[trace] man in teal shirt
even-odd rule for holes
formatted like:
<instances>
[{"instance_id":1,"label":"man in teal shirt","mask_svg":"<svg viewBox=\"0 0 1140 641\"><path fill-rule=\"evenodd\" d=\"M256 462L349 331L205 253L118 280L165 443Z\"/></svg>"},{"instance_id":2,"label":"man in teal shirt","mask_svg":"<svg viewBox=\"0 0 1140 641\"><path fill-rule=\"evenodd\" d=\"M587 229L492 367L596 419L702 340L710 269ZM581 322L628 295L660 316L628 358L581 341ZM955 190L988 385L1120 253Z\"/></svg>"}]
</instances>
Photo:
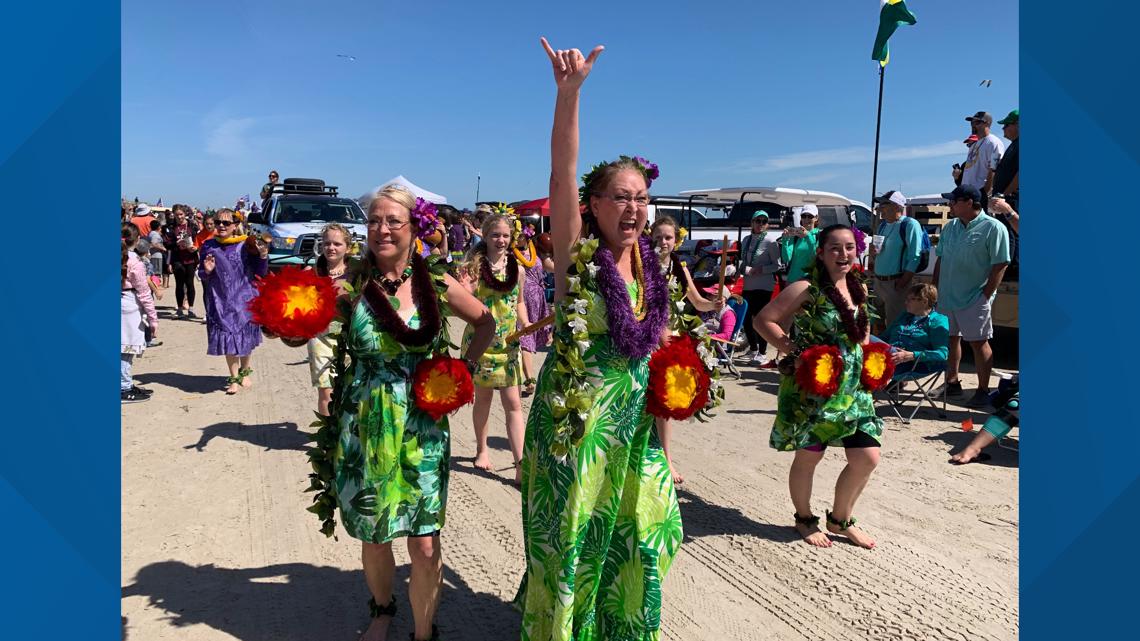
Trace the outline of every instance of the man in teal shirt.
<instances>
[{"instance_id":1,"label":"man in teal shirt","mask_svg":"<svg viewBox=\"0 0 1140 641\"><path fill-rule=\"evenodd\" d=\"M874 258L873 281L874 293L879 300L882 326L891 326L905 309L906 293L919 266L923 243L921 224L916 220L905 216L906 197L899 191L889 191L873 200L883 217L883 222L875 234L883 236L881 248L877 249L872 244L872 254Z\"/></svg>"},{"instance_id":2,"label":"man in teal shirt","mask_svg":"<svg viewBox=\"0 0 1140 641\"><path fill-rule=\"evenodd\" d=\"M815 205L803 205L800 214L800 227L794 227L790 225L785 227L783 235L779 240L781 260L787 267L787 282L791 283L806 278L810 269L816 258L818 230L814 228L818 211Z\"/></svg>"},{"instance_id":3,"label":"man in teal shirt","mask_svg":"<svg viewBox=\"0 0 1140 641\"><path fill-rule=\"evenodd\" d=\"M994 356L987 341L992 337L992 302L1010 259L1008 232L1003 224L982 211L982 196L976 187L961 186L949 193L942 194L949 202L951 215L956 217L944 226L936 248L937 260L934 271L934 280L939 290L938 310L949 318L950 345L946 376L948 396L962 396L959 372L962 339L971 345L980 386L967 404L972 407L988 406L989 384Z\"/></svg>"}]
</instances>

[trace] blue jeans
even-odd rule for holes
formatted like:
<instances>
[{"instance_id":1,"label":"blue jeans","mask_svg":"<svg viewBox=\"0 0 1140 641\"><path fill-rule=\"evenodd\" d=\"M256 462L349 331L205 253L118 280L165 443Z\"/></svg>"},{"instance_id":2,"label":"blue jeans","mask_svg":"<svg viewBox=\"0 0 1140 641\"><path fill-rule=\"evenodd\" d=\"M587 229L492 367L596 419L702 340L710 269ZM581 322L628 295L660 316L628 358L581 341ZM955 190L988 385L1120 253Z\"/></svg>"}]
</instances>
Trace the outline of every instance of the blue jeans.
<instances>
[{"instance_id":1,"label":"blue jeans","mask_svg":"<svg viewBox=\"0 0 1140 641\"><path fill-rule=\"evenodd\" d=\"M121 354L121 391L127 391L133 386L132 377L132 367L134 354Z\"/></svg>"}]
</instances>

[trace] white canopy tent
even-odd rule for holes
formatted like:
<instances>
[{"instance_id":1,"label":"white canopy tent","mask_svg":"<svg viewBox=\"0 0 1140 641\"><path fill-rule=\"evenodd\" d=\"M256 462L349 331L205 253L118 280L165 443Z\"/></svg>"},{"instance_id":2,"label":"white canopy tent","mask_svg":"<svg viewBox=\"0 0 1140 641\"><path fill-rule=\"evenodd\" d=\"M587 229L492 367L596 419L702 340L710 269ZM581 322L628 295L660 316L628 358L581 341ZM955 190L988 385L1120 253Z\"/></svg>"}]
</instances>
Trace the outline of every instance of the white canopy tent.
<instances>
[{"instance_id":1,"label":"white canopy tent","mask_svg":"<svg viewBox=\"0 0 1140 641\"><path fill-rule=\"evenodd\" d=\"M379 191L384 188L391 185L399 185L407 189L413 194L418 197L438 205L447 204L447 197L426 190L413 183L402 175L389 180L357 199L363 208L367 211L372 200Z\"/></svg>"}]
</instances>

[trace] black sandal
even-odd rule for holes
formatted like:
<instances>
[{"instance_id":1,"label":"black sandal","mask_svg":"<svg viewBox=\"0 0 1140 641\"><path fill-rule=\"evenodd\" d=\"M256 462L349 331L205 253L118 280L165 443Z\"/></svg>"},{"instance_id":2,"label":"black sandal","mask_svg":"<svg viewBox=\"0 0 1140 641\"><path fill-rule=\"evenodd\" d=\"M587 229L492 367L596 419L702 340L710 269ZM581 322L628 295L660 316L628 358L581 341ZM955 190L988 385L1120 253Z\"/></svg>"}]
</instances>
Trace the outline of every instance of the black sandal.
<instances>
[{"instance_id":1,"label":"black sandal","mask_svg":"<svg viewBox=\"0 0 1140 641\"><path fill-rule=\"evenodd\" d=\"M439 641L439 636L438 629L434 623L432 626L432 633L427 641ZM410 641L417 641L414 631L409 634Z\"/></svg>"},{"instance_id":2,"label":"black sandal","mask_svg":"<svg viewBox=\"0 0 1140 641\"><path fill-rule=\"evenodd\" d=\"M374 598L370 596L368 602L371 618L378 618L382 616L388 616L394 618L397 612L396 600L393 594L388 605L383 607L379 606L376 602Z\"/></svg>"}]
</instances>

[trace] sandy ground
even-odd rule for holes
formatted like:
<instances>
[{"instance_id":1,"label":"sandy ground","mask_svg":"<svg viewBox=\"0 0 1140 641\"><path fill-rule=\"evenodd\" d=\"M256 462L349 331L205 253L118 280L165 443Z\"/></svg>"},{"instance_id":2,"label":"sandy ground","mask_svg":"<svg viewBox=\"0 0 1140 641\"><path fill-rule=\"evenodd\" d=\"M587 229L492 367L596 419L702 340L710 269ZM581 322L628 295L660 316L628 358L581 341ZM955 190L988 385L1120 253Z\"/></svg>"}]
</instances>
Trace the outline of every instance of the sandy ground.
<instances>
[{"instance_id":1,"label":"sandy ground","mask_svg":"<svg viewBox=\"0 0 1140 641\"><path fill-rule=\"evenodd\" d=\"M872 552L841 543L822 551L800 542L790 526L793 511L785 485L791 456L767 448L768 434L775 407L776 373L746 368L743 380L727 384L728 401L714 422L681 424L675 431L675 460L685 480L679 491L686 540L664 585L663 638L671 640L820 639L1014 639L1018 632L1018 460L1016 452L994 448L990 462L959 467L947 465L948 453L969 441L959 424L970 416L979 426L985 415L952 406L942 420L927 409L910 426L888 418L880 465L856 510L861 523L880 543ZM206 356L203 323L171 320L173 289L160 305L162 346L149 351L135 366L136 379L156 391L151 401L122 407L122 608L124 637L134 640L354 640L367 623L367 594L359 564L359 545L340 530L338 541L322 536L308 507L305 444L315 402L304 351L270 340L255 352L256 387L232 398L223 395L224 359ZM509 605L523 571L518 493L507 482L510 460L500 406L492 413L492 455L497 474L477 473L471 466L474 444L469 408L452 418L453 456L448 524L442 534L446 581L437 620L444 639L458 640L518 639L519 616ZM819 515L830 505L834 481L843 464L843 452L831 449L818 470L814 508ZM407 553L397 543L399 613L389 639L406 639L411 627L406 601ZM975 381L963 376L968 391Z\"/></svg>"}]
</instances>

